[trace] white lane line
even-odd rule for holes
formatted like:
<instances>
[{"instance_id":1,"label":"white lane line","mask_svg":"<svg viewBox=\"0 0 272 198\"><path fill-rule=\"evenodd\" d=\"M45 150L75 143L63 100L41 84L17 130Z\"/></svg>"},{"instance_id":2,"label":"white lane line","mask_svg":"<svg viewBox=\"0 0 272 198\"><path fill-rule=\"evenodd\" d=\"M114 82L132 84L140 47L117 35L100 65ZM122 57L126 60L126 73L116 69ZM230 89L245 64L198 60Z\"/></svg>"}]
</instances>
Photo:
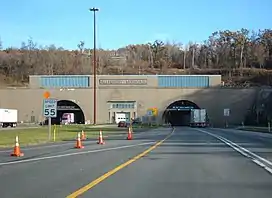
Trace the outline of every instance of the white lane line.
<instances>
[{"instance_id":1,"label":"white lane line","mask_svg":"<svg viewBox=\"0 0 272 198\"><path fill-rule=\"evenodd\" d=\"M110 151L115 150L128 148L140 146L145 145L155 144L156 142L154 141L152 142L142 143L138 144L128 145L123 146L115 147L100 149L86 151L71 153L58 155L52 156L42 157L38 158L26 159L25 160L23 159L21 160L8 162L0 163L0 166L7 165L23 163L37 161L45 160L50 159L59 158L63 157L79 155L91 153L94 153L106 151Z\"/></svg>"},{"instance_id":2,"label":"white lane line","mask_svg":"<svg viewBox=\"0 0 272 198\"><path fill-rule=\"evenodd\" d=\"M163 145L179 145L184 146L182 145L186 146L188 145L188 146L192 145L193 146L211 146L215 145L216 146L225 145L225 143L199 143L183 142L164 142Z\"/></svg>"},{"instance_id":3,"label":"white lane line","mask_svg":"<svg viewBox=\"0 0 272 198\"><path fill-rule=\"evenodd\" d=\"M229 146L239 153L246 157L251 159L254 163L262 167L267 171L272 174L272 170L268 165L272 166L272 162L252 152L247 149L246 149L231 141L221 136L210 133L201 129L195 129L201 132L205 133L218 139L223 142L227 145Z\"/></svg>"}]
</instances>

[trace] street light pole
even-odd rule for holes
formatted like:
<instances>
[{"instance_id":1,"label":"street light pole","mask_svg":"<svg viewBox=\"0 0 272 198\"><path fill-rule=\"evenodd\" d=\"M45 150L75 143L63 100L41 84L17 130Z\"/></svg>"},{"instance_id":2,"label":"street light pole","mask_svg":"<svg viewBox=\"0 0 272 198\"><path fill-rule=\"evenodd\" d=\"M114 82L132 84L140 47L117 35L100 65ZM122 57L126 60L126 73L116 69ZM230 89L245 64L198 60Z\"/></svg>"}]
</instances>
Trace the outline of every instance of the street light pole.
<instances>
[{"instance_id":1,"label":"street light pole","mask_svg":"<svg viewBox=\"0 0 272 198\"><path fill-rule=\"evenodd\" d=\"M94 7L89 9L94 14L93 31L93 49L93 124L96 125L96 109L97 105L96 96L96 87L97 89L96 83L97 73L96 54L96 12L100 10L99 9Z\"/></svg>"}]
</instances>

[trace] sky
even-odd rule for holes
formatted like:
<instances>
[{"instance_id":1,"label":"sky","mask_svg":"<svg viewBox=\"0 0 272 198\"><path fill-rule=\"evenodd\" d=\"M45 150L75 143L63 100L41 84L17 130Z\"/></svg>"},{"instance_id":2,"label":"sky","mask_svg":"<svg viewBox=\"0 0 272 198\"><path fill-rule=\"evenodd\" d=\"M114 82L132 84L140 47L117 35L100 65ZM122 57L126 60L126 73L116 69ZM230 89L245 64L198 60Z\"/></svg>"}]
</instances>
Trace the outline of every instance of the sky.
<instances>
[{"instance_id":1,"label":"sky","mask_svg":"<svg viewBox=\"0 0 272 198\"><path fill-rule=\"evenodd\" d=\"M54 44L58 47L62 47L66 49L76 49L80 41L84 41L86 48L93 48L93 13L89 11L89 8L96 7L100 9L96 14L97 30L97 47L105 49L116 49L131 44L140 44L154 41L157 39L164 41L187 43L190 41L200 43L209 37L214 31L227 29L234 30L245 28L253 30L272 28L271 12L272 1L270 0L174 0L93 0L0 0L0 35L4 48L12 46L15 47L20 47L22 42L31 38L40 45L43 46Z\"/></svg>"}]
</instances>

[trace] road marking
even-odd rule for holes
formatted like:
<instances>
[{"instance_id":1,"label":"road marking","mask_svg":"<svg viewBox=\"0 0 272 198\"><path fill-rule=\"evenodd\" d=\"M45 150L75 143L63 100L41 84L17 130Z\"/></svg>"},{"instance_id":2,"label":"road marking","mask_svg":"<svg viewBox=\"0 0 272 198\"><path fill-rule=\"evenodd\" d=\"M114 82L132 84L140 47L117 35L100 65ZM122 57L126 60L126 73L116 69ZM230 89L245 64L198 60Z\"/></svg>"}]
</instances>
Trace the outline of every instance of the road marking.
<instances>
[{"instance_id":1,"label":"road marking","mask_svg":"<svg viewBox=\"0 0 272 198\"><path fill-rule=\"evenodd\" d=\"M189 146L215 146L226 145L223 143L208 143L210 142L204 143L199 143L183 142L166 142L162 145L174 145Z\"/></svg>"},{"instance_id":2,"label":"road marking","mask_svg":"<svg viewBox=\"0 0 272 198\"><path fill-rule=\"evenodd\" d=\"M23 163L37 161L45 160L50 159L59 158L63 157L79 155L91 153L103 152L104 151L109 151L121 149L135 147L144 145L148 145L156 143L154 140L153 142L149 142L137 144L121 146L117 147L113 147L109 148L99 149L87 151L78 152L65 154L58 155L52 156L42 157L38 158L26 159L24 161L24 159L16 161L6 162L0 163L0 166L7 165Z\"/></svg>"},{"instance_id":3,"label":"road marking","mask_svg":"<svg viewBox=\"0 0 272 198\"><path fill-rule=\"evenodd\" d=\"M206 131L199 129L195 129L201 132L205 133L218 139L236 151L246 157L249 158L256 164L263 168L271 174L272 174L272 167L268 167L271 166L272 166L272 162L254 153L243 147L221 136L210 133Z\"/></svg>"},{"instance_id":4,"label":"road marking","mask_svg":"<svg viewBox=\"0 0 272 198\"><path fill-rule=\"evenodd\" d=\"M94 180L88 184L79 189L66 197L67 198L75 198L81 195L92 188L106 179L117 172L129 165L141 158L153 150L160 145L170 137L173 133L175 129L173 129L171 133L165 138L157 143L151 147L133 158L111 170L103 175Z\"/></svg>"}]
</instances>

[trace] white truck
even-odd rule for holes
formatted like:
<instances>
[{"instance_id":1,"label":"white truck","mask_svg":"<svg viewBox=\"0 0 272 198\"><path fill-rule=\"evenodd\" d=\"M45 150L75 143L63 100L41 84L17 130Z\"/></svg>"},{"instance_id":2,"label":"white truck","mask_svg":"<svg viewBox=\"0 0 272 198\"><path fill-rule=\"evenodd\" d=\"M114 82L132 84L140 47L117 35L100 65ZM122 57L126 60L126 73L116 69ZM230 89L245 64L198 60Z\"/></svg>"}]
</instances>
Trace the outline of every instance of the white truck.
<instances>
[{"instance_id":1,"label":"white truck","mask_svg":"<svg viewBox=\"0 0 272 198\"><path fill-rule=\"evenodd\" d=\"M17 126L18 118L18 110L14 109L2 109L1 107L0 112L0 127L4 128L7 127L15 127Z\"/></svg>"},{"instance_id":2,"label":"white truck","mask_svg":"<svg viewBox=\"0 0 272 198\"><path fill-rule=\"evenodd\" d=\"M73 124L75 122L74 113L64 113L62 116L62 124L66 124L65 125L69 124Z\"/></svg>"},{"instance_id":3,"label":"white truck","mask_svg":"<svg viewBox=\"0 0 272 198\"><path fill-rule=\"evenodd\" d=\"M207 116L206 109L192 109L191 111L190 126L193 127L206 127L208 124L207 120Z\"/></svg>"},{"instance_id":4,"label":"white truck","mask_svg":"<svg viewBox=\"0 0 272 198\"><path fill-rule=\"evenodd\" d=\"M117 124L120 122L126 122L126 123L130 122L129 115L127 112L117 112L116 115L115 119L117 120L115 120Z\"/></svg>"}]
</instances>

